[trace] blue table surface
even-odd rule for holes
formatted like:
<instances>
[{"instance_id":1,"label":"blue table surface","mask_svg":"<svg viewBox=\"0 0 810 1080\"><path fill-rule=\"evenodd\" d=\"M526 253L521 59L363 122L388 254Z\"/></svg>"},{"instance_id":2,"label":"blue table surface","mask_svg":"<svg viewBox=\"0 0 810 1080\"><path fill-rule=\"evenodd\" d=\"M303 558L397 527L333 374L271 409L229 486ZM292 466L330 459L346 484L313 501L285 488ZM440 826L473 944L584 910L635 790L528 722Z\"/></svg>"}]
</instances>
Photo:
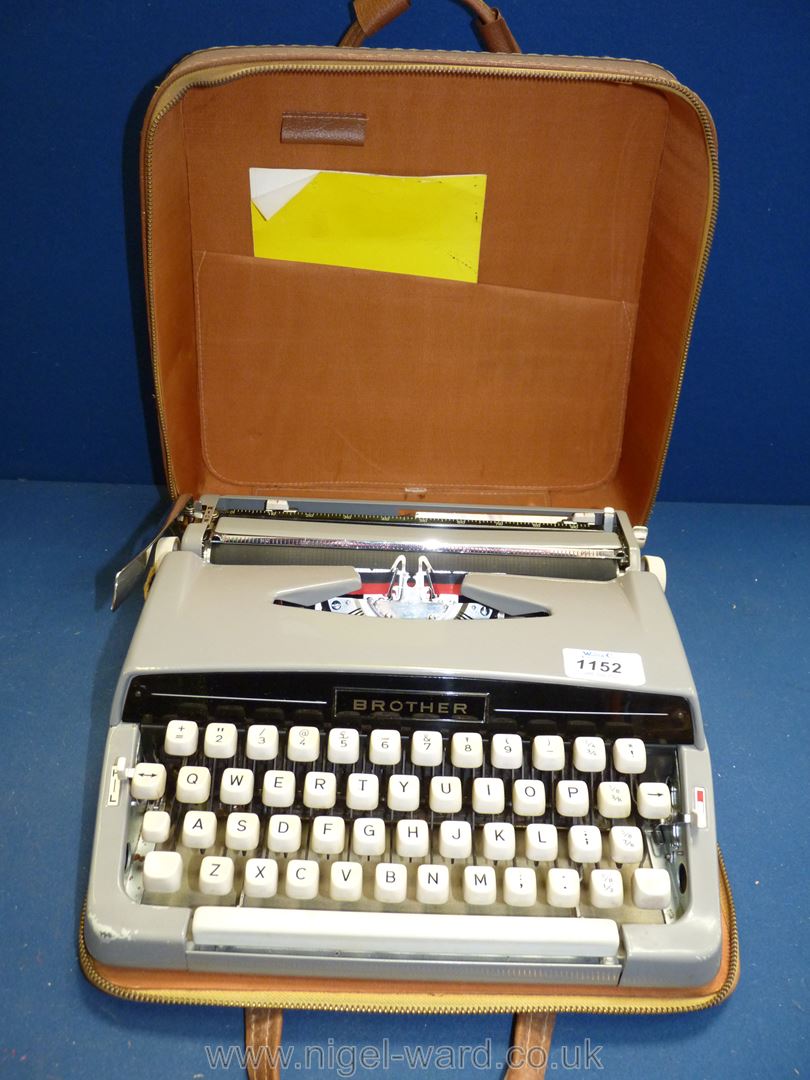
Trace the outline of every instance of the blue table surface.
<instances>
[{"instance_id":1,"label":"blue table surface","mask_svg":"<svg viewBox=\"0 0 810 1080\"><path fill-rule=\"evenodd\" d=\"M243 1076L237 1064L216 1070L209 1054L242 1043L242 1014L238 1009L132 1004L106 996L86 982L77 963L76 931L87 880L101 758L113 688L140 605L134 597L113 616L108 609L113 571L135 550L165 506L166 495L153 487L0 481L6 523L0 591L0 681L3 709L0 850L0 986L0 1070L14 1077L159 1076L199 1080L214 1075ZM810 687L810 508L661 503L652 517L649 550L667 558L671 602L699 688L713 758L719 831L736 899L742 946L742 977L737 991L725 1005L704 1013L659 1017L559 1016L551 1066L570 1075L597 1073L624 1078L795 1077L807 1075L808 868L808 691ZM499 1078L511 1022L505 1015L431 1017L288 1011L283 1036L294 1055L283 1077L360 1077ZM418 1067L396 1058L419 1047L432 1059ZM454 1067L447 1054L462 1045L476 1052ZM377 1065L372 1056L387 1049L391 1061Z\"/></svg>"}]
</instances>

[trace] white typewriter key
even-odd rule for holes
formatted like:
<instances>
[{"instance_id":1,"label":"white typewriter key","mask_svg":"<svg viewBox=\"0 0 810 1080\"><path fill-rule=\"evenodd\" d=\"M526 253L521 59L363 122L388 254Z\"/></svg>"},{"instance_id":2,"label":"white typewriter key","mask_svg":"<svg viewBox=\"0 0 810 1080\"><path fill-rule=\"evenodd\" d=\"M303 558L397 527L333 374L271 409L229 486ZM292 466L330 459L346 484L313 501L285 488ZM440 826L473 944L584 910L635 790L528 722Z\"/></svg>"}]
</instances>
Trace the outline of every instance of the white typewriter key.
<instances>
[{"instance_id":1,"label":"white typewriter key","mask_svg":"<svg viewBox=\"0 0 810 1080\"><path fill-rule=\"evenodd\" d=\"M198 725L194 722L183 719L170 720L167 726L164 739L164 750L166 754L173 756L188 756L195 753L198 745Z\"/></svg>"},{"instance_id":2,"label":"white typewriter key","mask_svg":"<svg viewBox=\"0 0 810 1080\"><path fill-rule=\"evenodd\" d=\"M212 723L206 726L204 745L204 755L210 758L225 759L235 756L237 747L237 727L231 723Z\"/></svg>"},{"instance_id":3,"label":"white typewriter key","mask_svg":"<svg viewBox=\"0 0 810 1080\"><path fill-rule=\"evenodd\" d=\"M199 875L199 887L201 892L207 895L224 896L232 891L234 879L234 864L231 858L222 856L207 856L202 859Z\"/></svg>"},{"instance_id":4,"label":"white typewriter key","mask_svg":"<svg viewBox=\"0 0 810 1080\"><path fill-rule=\"evenodd\" d=\"M512 808L515 814L522 817L539 816L545 812L546 805L545 790L544 784L540 781L519 780L513 783L512 794Z\"/></svg>"},{"instance_id":5,"label":"white typewriter key","mask_svg":"<svg viewBox=\"0 0 810 1080\"><path fill-rule=\"evenodd\" d=\"M471 856L472 850L472 831L470 823L466 821L443 821L440 826L439 833L439 854L445 859L465 859Z\"/></svg>"},{"instance_id":6,"label":"white typewriter key","mask_svg":"<svg viewBox=\"0 0 810 1080\"><path fill-rule=\"evenodd\" d=\"M294 773L290 771L283 771L267 770L264 775L262 793L262 801L265 806L276 808L282 808L291 806L295 798L296 783Z\"/></svg>"},{"instance_id":7,"label":"white typewriter key","mask_svg":"<svg viewBox=\"0 0 810 1080\"><path fill-rule=\"evenodd\" d=\"M316 861L295 859L288 861L286 875L286 894L289 898L307 900L313 899L318 895L319 881L319 865Z\"/></svg>"},{"instance_id":8,"label":"white typewriter key","mask_svg":"<svg viewBox=\"0 0 810 1080\"><path fill-rule=\"evenodd\" d=\"M612 860L619 864L630 864L640 862L644 854L643 837L640 829L635 826L615 826L610 829L609 838L609 853Z\"/></svg>"},{"instance_id":9,"label":"white typewriter key","mask_svg":"<svg viewBox=\"0 0 810 1080\"><path fill-rule=\"evenodd\" d=\"M403 819L397 822L395 838L396 853L403 858L424 858L428 856L429 850L429 830L426 821L418 819Z\"/></svg>"},{"instance_id":10,"label":"white typewriter key","mask_svg":"<svg viewBox=\"0 0 810 1080\"><path fill-rule=\"evenodd\" d=\"M426 767L435 767L441 765L443 758L443 747L441 733L436 731L424 730L418 730L413 732L410 743L410 758L413 764Z\"/></svg>"},{"instance_id":11,"label":"white typewriter key","mask_svg":"<svg viewBox=\"0 0 810 1080\"><path fill-rule=\"evenodd\" d=\"M508 823L487 822L483 828L483 858L494 861L512 860L515 856L515 830L513 825Z\"/></svg>"},{"instance_id":12,"label":"white typewriter key","mask_svg":"<svg viewBox=\"0 0 810 1080\"><path fill-rule=\"evenodd\" d=\"M179 769L176 786L176 798L178 802L190 804L197 804L207 801L210 793L211 783L211 777L210 770L203 766L184 766Z\"/></svg>"},{"instance_id":13,"label":"white typewriter key","mask_svg":"<svg viewBox=\"0 0 810 1080\"><path fill-rule=\"evenodd\" d=\"M215 813L208 811L190 811L185 814L182 829L182 843L189 848L198 849L205 849L213 846L216 840L217 820Z\"/></svg>"},{"instance_id":14,"label":"white typewriter key","mask_svg":"<svg viewBox=\"0 0 810 1080\"><path fill-rule=\"evenodd\" d=\"M429 805L434 812L448 814L461 812L462 802L462 789L461 782L458 777L436 776L431 779L429 793Z\"/></svg>"},{"instance_id":15,"label":"white typewriter key","mask_svg":"<svg viewBox=\"0 0 810 1080\"><path fill-rule=\"evenodd\" d=\"M332 900L353 902L358 900L362 897L363 874L362 864L355 862L343 861L333 863L330 872L330 896Z\"/></svg>"},{"instance_id":16,"label":"white typewriter key","mask_svg":"<svg viewBox=\"0 0 810 1080\"><path fill-rule=\"evenodd\" d=\"M252 771L248 769L229 769L223 770L220 788L220 800L227 805L246 805L252 801L254 787L254 777Z\"/></svg>"},{"instance_id":17,"label":"white typewriter key","mask_svg":"<svg viewBox=\"0 0 810 1080\"><path fill-rule=\"evenodd\" d=\"M671 794L668 785L661 783L648 782L639 784L636 795L639 814L645 818L655 820L662 820L669 817L672 812Z\"/></svg>"},{"instance_id":18,"label":"white typewriter key","mask_svg":"<svg viewBox=\"0 0 810 1080\"><path fill-rule=\"evenodd\" d=\"M603 771L606 766L606 752L604 740L598 737L584 736L575 739L573 746L573 764L578 770L586 772L594 772Z\"/></svg>"},{"instance_id":19,"label":"white typewriter key","mask_svg":"<svg viewBox=\"0 0 810 1080\"><path fill-rule=\"evenodd\" d=\"M663 909L669 905L671 900L671 885L669 873L666 869L650 868L640 868L634 871L632 881L632 899L635 906L642 909L659 910Z\"/></svg>"},{"instance_id":20,"label":"white typewriter key","mask_svg":"<svg viewBox=\"0 0 810 1080\"><path fill-rule=\"evenodd\" d=\"M320 734L317 728L299 725L290 727L287 737L286 752L288 760L302 762L312 762L318 758L320 750Z\"/></svg>"},{"instance_id":21,"label":"white typewriter key","mask_svg":"<svg viewBox=\"0 0 810 1080\"><path fill-rule=\"evenodd\" d=\"M386 802L389 808L396 811L409 812L417 810L420 803L420 786L419 779L414 775L394 774L389 777Z\"/></svg>"},{"instance_id":22,"label":"white typewriter key","mask_svg":"<svg viewBox=\"0 0 810 1080\"><path fill-rule=\"evenodd\" d=\"M151 851L145 856L143 866L143 884L145 892L168 894L176 892L180 889L183 873L183 864L181 855L177 852L163 851Z\"/></svg>"},{"instance_id":23,"label":"white typewriter key","mask_svg":"<svg viewBox=\"0 0 810 1080\"><path fill-rule=\"evenodd\" d=\"M483 763L483 742L480 733L457 733L451 737L451 762L455 767L476 769L481 767Z\"/></svg>"},{"instance_id":24,"label":"white typewriter key","mask_svg":"<svg viewBox=\"0 0 810 1080\"><path fill-rule=\"evenodd\" d=\"M533 739L532 748L532 763L535 768L542 771L558 771L564 768L565 762L565 750L562 736L537 736Z\"/></svg>"},{"instance_id":25,"label":"white typewriter key","mask_svg":"<svg viewBox=\"0 0 810 1080\"><path fill-rule=\"evenodd\" d=\"M256 813L234 813L228 815L226 826L225 843L227 848L238 851L253 851L259 846L261 831L260 819Z\"/></svg>"},{"instance_id":26,"label":"white typewriter key","mask_svg":"<svg viewBox=\"0 0 810 1080\"><path fill-rule=\"evenodd\" d=\"M479 906L494 904L496 898L496 876L494 868L486 866L473 866L464 867L463 888L464 899L467 904Z\"/></svg>"},{"instance_id":27,"label":"white typewriter key","mask_svg":"<svg viewBox=\"0 0 810 1080\"><path fill-rule=\"evenodd\" d=\"M386 846L386 832L384 820L380 818L356 818L353 824L352 841L352 850L356 855L365 856L378 856L384 853Z\"/></svg>"},{"instance_id":28,"label":"white typewriter key","mask_svg":"<svg viewBox=\"0 0 810 1080\"><path fill-rule=\"evenodd\" d=\"M596 908L605 909L621 907L623 903L623 883L621 874L618 870L602 869L593 869L589 878L589 896L591 905Z\"/></svg>"},{"instance_id":29,"label":"white typewriter key","mask_svg":"<svg viewBox=\"0 0 810 1080\"><path fill-rule=\"evenodd\" d=\"M629 786L623 782L603 782L598 785L597 794L597 805L599 813L605 818L618 819L629 817L631 811L631 798Z\"/></svg>"},{"instance_id":30,"label":"white typewriter key","mask_svg":"<svg viewBox=\"0 0 810 1080\"><path fill-rule=\"evenodd\" d=\"M327 744L327 760L334 764L355 764L359 758L360 748L359 733L356 729L338 728L332 728L329 733Z\"/></svg>"},{"instance_id":31,"label":"white typewriter key","mask_svg":"<svg viewBox=\"0 0 810 1080\"><path fill-rule=\"evenodd\" d=\"M617 771L626 774L639 774L644 772L646 768L646 748L642 740L637 738L620 738L613 743L613 762Z\"/></svg>"},{"instance_id":32,"label":"white typewriter key","mask_svg":"<svg viewBox=\"0 0 810 1080\"><path fill-rule=\"evenodd\" d=\"M417 901L423 904L440 905L447 903L449 896L449 868L442 864L422 864L417 869Z\"/></svg>"},{"instance_id":33,"label":"white typewriter key","mask_svg":"<svg viewBox=\"0 0 810 1080\"><path fill-rule=\"evenodd\" d=\"M316 809L330 809L335 805L337 788L335 775L331 773L317 772L308 772L305 778L303 792L303 802L306 807Z\"/></svg>"},{"instance_id":34,"label":"white typewriter key","mask_svg":"<svg viewBox=\"0 0 810 1080\"><path fill-rule=\"evenodd\" d=\"M171 823L170 815L165 811L150 810L143 815L141 834L143 841L153 843L163 843L169 838Z\"/></svg>"},{"instance_id":35,"label":"white typewriter key","mask_svg":"<svg viewBox=\"0 0 810 1080\"><path fill-rule=\"evenodd\" d=\"M578 906L580 899L580 884L578 871L568 868L552 868L548 871L546 883L546 894L548 904L553 907L564 908L572 908Z\"/></svg>"},{"instance_id":36,"label":"white typewriter key","mask_svg":"<svg viewBox=\"0 0 810 1080\"><path fill-rule=\"evenodd\" d=\"M556 790L556 808L559 814L568 817L582 817L588 813L589 801L588 786L584 781L567 780L558 782Z\"/></svg>"},{"instance_id":37,"label":"white typewriter key","mask_svg":"<svg viewBox=\"0 0 810 1080\"><path fill-rule=\"evenodd\" d=\"M277 891L278 869L275 859L253 858L246 861L244 875L244 892L247 897L264 899L274 897Z\"/></svg>"},{"instance_id":38,"label":"white typewriter key","mask_svg":"<svg viewBox=\"0 0 810 1080\"><path fill-rule=\"evenodd\" d=\"M166 770L165 765L141 762L136 765L130 784L130 796L135 799L151 801L159 799L164 795L166 784Z\"/></svg>"},{"instance_id":39,"label":"white typewriter key","mask_svg":"<svg viewBox=\"0 0 810 1080\"><path fill-rule=\"evenodd\" d=\"M503 812L505 804L505 793L503 780L499 778L487 777L476 777L473 782L472 802L474 812L482 814L499 814Z\"/></svg>"},{"instance_id":40,"label":"white typewriter key","mask_svg":"<svg viewBox=\"0 0 810 1080\"><path fill-rule=\"evenodd\" d=\"M536 875L534 869L523 867L509 867L504 871L503 884L503 890L504 900L507 905L518 907L532 906L536 901L537 895L537 888Z\"/></svg>"},{"instance_id":41,"label":"white typewriter key","mask_svg":"<svg viewBox=\"0 0 810 1080\"><path fill-rule=\"evenodd\" d=\"M525 852L527 859L540 862L554 862L558 855L558 835L556 827L548 824L529 824L525 831Z\"/></svg>"},{"instance_id":42,"label":"white typewriter key","mask_svg":"<svg viewBox=\"0 0 810 1080\"><path fill-rule=\"evenodd\" d=\"M316 816L312 822L310 834L310 847L316 854L340 854L345 846L345 822L343 818L335 816Z\"/></svg>"},{"instance_id":43,"label":"white typewriter key","mask_svg":"<svg viewBox=\"0 0 810 1080\"><path fill-rule=\"evenodd\" d=\"M267 845L270 851L278 853L291 853L296 851L301 847L302 825L300 817L293 815L274 814L269 818L267 833Z\"/></svg>"},{"instance_id":44,"label":"white typewriter key","mask_svg":"<svg viewBox=\"0 0 810 1080\"><path fill-rule=\"evenodd\" d=\"M407 870L404 864L378 863L375 869L375 879L374 896L377 901L385 903L401 903L406 899L407 889Z\"/></svg>"},{"instance_id":45,"label":"white typewriter key","mask_svg":"<svg viewBox=\"0 0 810 1080\"><path fill-rule=\"evenodd\" d=\"M398 731L391 729L378 729L372 731L369 737L368 753L369 759L372 763L380 765L397 765L401 758L401 736Z\"/></svg>"},{"instance_id":46,"label":"white typewriter key","mask_svg":"<svg viewBox=\"0 0 810 1080\"><path fill-rule=\"evenodd\" d=\"M360 811L372 810L377 808L379 801L379 778L373 774L352 773L348 778L346 792L346 804L349 809Z\"/></svg>"},{"instance_id":47,"label":"white typewriter key","mask_svg":"<svg viewBox=\"0 0 810 1080\"><path fill-rule=\"evenodd\" d=\"M523 750L521 737L516 734L494 734L491 739L490 754L491 763L495 768L508 770L517 769L522 766Z\"/></svg>"},{"instance_id":48,"label":"white typewriter key","mask_svg":"<svg viewBox=\"0 0 810 1080\"><path fill-rule=\"evenodd\" d=\"M248 727L246 739L246 755L248 759L260 761L275 759L278 753L279 743L278 730L275 725L261 725L255 724Z\"/></svg>"},{"instance_id":49,"label":"white typewriter key","mask_svg":"<svg viewBox=\"0 0 810 1080\"><path fill-rule=\"evenodd\" d=\"M568 830L568 856L570 860L580 863L596 863L601 859L602 851L602 839L600 830L594 826L582 825L575 825Z\"/></svg>"}]
</instances>

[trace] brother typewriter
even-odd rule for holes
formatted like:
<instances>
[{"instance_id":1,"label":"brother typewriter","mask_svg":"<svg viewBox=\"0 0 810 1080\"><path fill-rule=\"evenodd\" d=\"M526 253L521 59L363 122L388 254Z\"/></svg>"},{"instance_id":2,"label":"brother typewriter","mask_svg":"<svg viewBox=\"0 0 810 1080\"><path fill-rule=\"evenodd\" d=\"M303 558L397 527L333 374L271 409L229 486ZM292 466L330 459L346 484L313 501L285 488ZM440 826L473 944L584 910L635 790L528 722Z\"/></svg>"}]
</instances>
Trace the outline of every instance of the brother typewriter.
<instances>
[{"instance_id":1,"label":"brother typewriter","mask_svg":"<svg viewBox=\"0 0 810 1080\"><path fill-rule=\"evenodd\" d=\"M680 987L703 985L716 975L721 957L721 918L710 761L695 687L665 595L664 563L641 552L647 535L621 511L507 508L181 496L157 538L118 576L116 604L146 570L149 590L116 690L102 774L85 927L86 948L101 963L122 967L353 978Z\"/></svg>"}]
</instances>

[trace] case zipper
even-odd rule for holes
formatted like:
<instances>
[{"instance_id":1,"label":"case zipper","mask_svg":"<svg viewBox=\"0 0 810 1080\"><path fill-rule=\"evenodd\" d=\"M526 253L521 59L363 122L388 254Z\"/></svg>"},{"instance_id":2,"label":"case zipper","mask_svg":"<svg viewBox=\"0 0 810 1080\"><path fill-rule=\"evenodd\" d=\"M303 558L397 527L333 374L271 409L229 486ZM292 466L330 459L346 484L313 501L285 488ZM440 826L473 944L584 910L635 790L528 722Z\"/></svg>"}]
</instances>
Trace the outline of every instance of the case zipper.
<instances>
[{"instance_id":1,"label":"case zipper","mask_svg":"<svg viewBox=\"0 0 810 1080\"><path fill-rule=\"evenodd\" d=\"M97 988L113 996L129 1001L179 1005L194 1004L245 1008L256 1007L373 1013L429 1014L470 1014L528 1012L553 1012L654 1015L694 1012L718 1005L732 993L739 976L739 944L737 919L723 855L718 848L720 876L727 909L729 962L727 975L721 987L711 995L662 1004L660 998L645 998L643 989L633 998L607 1001L610 991L594 992L592 997L600 999L598 1003L574 995L540 998L536 995L523 998L514 994L498 996L478 995L467 1004L444 1000L442 992L409 994L401 982L397 984L396 1000L391 1003L375 1003L371 993L367 993L368 1003L357 1001L357 992L344 998L330 989L325 995L285 997L285 991L251 991L242 997L230 990L193 989L172 991L129 988L116 983L98 971L84 941L85 909L81 916L78 942L80 963L85 976Z\"/></svg>"},{"instance_id":2,"label":"case zipper","mask_svg":"<svg viewBox=\"0 0 810 1080\"><path fill-rule=\"evenodd\" d=\"M646 520L656 499L670 442L700 295L716 224L719 188L716 140L712 123L704 104L696 94L675 80L655 75L573 71L434 63L301 61L284 60L273 63L254 63L217 77L204 69L194 75L166 102L157 109L150 120L145 140L145 247L147 301L149 315L152 362L160 433L170 494L176 498L178 491L168 443L168 434L158 364L158 353L154 314L154 280L152 260L152 164L155 134L160 121L192 88L212 88L254 75L307 71L338 75L369 74L413 74L442 76L463 75L481 78L537 79L555 81L589 81L644 85L655 87L685 99L695 111L703 128L709 160L711 181L707 217L705 221L700 263L694 286L673 407L666 433L665 443L650 504L644 516Z\"/></svg>"}]
</instances>

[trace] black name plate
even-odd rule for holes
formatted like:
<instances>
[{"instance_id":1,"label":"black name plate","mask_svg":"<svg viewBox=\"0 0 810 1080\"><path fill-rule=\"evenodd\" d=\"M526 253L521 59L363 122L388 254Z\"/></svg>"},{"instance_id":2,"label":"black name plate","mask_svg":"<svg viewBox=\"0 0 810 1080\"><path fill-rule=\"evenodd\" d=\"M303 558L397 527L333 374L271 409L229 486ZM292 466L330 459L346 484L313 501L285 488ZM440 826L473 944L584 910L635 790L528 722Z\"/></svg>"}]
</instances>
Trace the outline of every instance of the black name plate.
<instances>
[{"instance_id":1,"label":"black name plate","mask_svg":"<svg viewBox=\"0 0 810 1080\"><path fill-rule=\"evenodd\" d=\"M390 690L334 688L334 712L355 712L362 718L382 717L386 715L406 719L423 719L428 720L485 723L487 719L489 695L485 693L445 693L415 690Z\"/></svg>"}]
</instances>

